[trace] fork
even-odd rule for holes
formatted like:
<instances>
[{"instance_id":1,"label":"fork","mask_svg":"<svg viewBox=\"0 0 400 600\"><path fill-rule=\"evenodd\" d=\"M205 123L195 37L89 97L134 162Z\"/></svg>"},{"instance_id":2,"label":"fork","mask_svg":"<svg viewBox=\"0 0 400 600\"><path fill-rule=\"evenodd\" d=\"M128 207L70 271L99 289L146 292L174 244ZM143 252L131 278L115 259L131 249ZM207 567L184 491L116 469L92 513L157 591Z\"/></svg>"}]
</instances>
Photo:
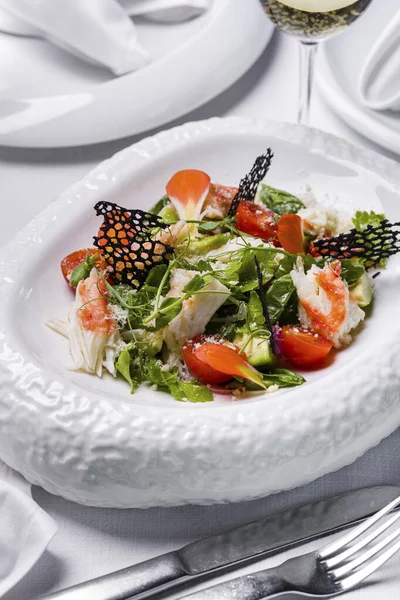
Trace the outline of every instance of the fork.
<instances>
[{"instance_id":1,"label":"fork","mask_svg":"<svg viewBox=\"0 0 400 600\"><path fill-rule=\"evenodd\" d=\"M221 584L185 596L180 600L261 600L281 593L296 592L310 596L323 597L339 594L352 589L371 575L400 550L400 541L395 540L400 537L400 526L389 532L379 541L373 542L390 528L400 517L400 513L395 514L380 524L380 521L400 504L400 496L366 521L338 539L314 552L288 560L278 567L248 574Z\"/></svg>"}]
</instances>

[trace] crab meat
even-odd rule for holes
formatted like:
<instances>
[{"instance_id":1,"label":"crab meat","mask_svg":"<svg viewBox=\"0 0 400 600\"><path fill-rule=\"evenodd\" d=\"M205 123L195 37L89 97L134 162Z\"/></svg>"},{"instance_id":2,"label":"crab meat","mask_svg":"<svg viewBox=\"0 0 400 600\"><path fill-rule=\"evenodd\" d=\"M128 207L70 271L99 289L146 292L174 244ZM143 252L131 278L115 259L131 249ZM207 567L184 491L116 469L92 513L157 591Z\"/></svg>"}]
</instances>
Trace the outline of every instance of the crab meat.
<instances>
[{"instance_id":1,"label":"crab meat","mask_svg":"<svg viewBox=\"0 0 400 600\"><path fill-rule=\"evenodd\" d=\"M181 311L163 330L163 337L169 350L176 353L180 353L183 346L187 340L204 333L206 326L215 312L217 311L230 295L229 289L214 278L201 290L204 292L211 292L189 298L183 302L183 306ZM174 269L171 274L171 288L167 295L171 297L180 297L183 293L183 289L196 273L183 269Z\"/></svg>"},{"instance_id":2,"label":"crab meat","mask_svg":"<svg viewBox=\"0 0 400 600\"><path fill-rule=\"evenodd\" d=\"M347 215L343 214L331 207L327 207L317 202L315 198L311 197L311 199L307 199L307 206L299 210L297 214L302 218L303 222L304 232L309 235L321 237L332 237L342 233L348 232L353 227L351 218Z\"/></svg>"},{"instance_id":3,"label":"crab meat","mask_svg":"<svg viewBox=\"0 0 400 600\"><path fill-rule=\"evenodd\" d=\"M160 229L156 236L156 240L162 243L170 246L175 247L184 242L189 236L189 232L190 230L187 223L181 220L171 225L170 225L164 229Z\"/></svg>"},{"instance_id":4,"label":"crab meat","mask_svg":"<svg viewBox=\"0 0 400 600\"><path fill-rule=\"evenodd\" d=\"M347 283L340 278L341 265L338 260L321 269L315 265L305 274L303 260L299 257L294 268L290 273L299 298L299 319L302 327L317 333L330 341L337 348L351 341L350 331L356 327L365 317L364 311L359 307L349 291Z\"/></svg>"},{"instance_id":5,"label":"crab meat","mask_svg":"<svg viewBox=\"0 0 400 600\"><path fill-rule=\"evenodd\" d=\"M96 269L92 269L89 277L80 281L77 287L75 300L69 312L67 323L57 320L50 320L47 324L53 329L68 338L72 361L71 370L81 371L101 377L104 366L112 375L116 374L114 362L123 343L119 334L116 322L112 315L108 301L101 293L101 279Z\"/></svg>"}]
</instances>

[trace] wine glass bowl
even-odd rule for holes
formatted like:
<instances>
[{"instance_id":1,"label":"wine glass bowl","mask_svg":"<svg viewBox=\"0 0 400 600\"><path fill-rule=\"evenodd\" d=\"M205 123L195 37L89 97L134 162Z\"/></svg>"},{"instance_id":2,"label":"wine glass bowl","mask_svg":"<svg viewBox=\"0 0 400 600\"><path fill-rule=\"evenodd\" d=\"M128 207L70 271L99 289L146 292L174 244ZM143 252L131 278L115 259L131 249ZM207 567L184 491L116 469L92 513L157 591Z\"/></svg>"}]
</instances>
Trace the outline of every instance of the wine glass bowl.
<instances>
[{"instance_id":1,"label":"wine glass bowl","mask_svg":"<svg viewBox=\"0 0 400 600\"><path fill-rule=\"evenodd\" d=\"M298 121L304 124L308 123L315 53L318 43L341 32L349 27L368 7L372 0L259 0L266 14L277 28L288 34L297 37L301 43L300 66L300 96Z\"/></svg>"},{"instance_id":2,"label":"wine glass bowl","mask_svg":"<svg viewBox=\"0 0 400 600\"><path fill-rule=\"evenodd\" d=\"M355 21L370 4L371 0L332 0L328 2L321 0L312 2L305 0L300 1L292 0L283 1L277 0L260 0L267 15L278 28L285 32L305 40L321 41L344 30ZM302 5L303 9L295 8ZM323 10L324 6L330 10ZM331 8L336 6L336 10Z\"/></svg>"}]
</instances>

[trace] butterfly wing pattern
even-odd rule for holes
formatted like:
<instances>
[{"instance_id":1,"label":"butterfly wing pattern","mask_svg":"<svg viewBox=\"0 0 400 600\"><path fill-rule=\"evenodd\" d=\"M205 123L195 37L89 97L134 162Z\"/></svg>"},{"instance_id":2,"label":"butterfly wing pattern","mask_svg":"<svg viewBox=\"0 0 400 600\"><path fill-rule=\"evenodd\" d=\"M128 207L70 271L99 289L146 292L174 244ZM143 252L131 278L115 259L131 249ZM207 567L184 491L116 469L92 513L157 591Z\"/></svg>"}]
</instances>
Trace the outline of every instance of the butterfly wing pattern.
<instances>
[{"instance_id":1,"label":"butterfly wing pattern","mask_svg":"<svg viewBox=\"0 0 400 600\"><path fill-rule=\"evenodd\" d=\"M158 264L168 264L173 254L173 248L154 239L154 233L157 229L166 227L165 223L157 216L138 209L129 210L111 202L99 201L94 208L98 216L103 216L103 222L99 230L98 235L94 237L94 245L102 251L114 278L119 283L126 283L138 289L143 285L151 269Z\"/></svg>"}]
</instances>

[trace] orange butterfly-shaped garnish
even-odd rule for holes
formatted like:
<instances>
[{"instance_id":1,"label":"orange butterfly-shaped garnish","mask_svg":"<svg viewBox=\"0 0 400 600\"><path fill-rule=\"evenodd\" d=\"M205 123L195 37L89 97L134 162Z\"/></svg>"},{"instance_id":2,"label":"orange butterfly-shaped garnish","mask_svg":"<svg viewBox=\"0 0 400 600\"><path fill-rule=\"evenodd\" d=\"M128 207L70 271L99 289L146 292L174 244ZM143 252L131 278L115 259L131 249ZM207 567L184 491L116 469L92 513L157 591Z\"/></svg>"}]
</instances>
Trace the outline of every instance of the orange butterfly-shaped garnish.
<instances>
[{"instance_id":1,"label":"orange butterfly-shaped garnish","mask_svg":"<svg viewBox=\"0 0 400 600\"><path fill-rule=\"evenodd\" d=\"M96 204L94 208L97 215L101 215L105 218L98 232L98 236L94 237L94 245L103 251L103 255L111 270L114 279L119 283L127 283L138 289L145 281L151 269L155 266L161 264L166 264L171 260L173 249L168 245L153 239L154 230L166 227L160 218L152 214L137 209L133 210L128 210L113 203L101 201Z\"/></svg>"}]
</instances>

